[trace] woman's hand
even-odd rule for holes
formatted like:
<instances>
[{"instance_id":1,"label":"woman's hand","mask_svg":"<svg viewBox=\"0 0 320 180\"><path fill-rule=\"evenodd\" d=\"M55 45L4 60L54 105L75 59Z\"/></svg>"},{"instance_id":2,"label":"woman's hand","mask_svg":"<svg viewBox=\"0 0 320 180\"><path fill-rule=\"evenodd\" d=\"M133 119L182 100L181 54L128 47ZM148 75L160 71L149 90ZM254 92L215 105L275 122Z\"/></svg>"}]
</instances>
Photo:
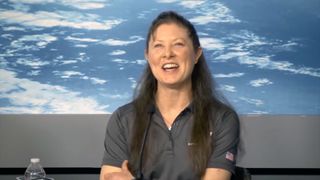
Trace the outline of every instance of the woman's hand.
<instances>
[{"instance_id":1,"label":"woman's hand","mask_svg":"<svg viewBox=\"0 0 320 180\"><path fill-rule=\"evenodd\" d=\"M121 170L120 172L116 172L108 173L104 175L104 180L132 180L134 178L128 169L128 160L126 160L122 163Z\"/></svg>"}]
</instances>

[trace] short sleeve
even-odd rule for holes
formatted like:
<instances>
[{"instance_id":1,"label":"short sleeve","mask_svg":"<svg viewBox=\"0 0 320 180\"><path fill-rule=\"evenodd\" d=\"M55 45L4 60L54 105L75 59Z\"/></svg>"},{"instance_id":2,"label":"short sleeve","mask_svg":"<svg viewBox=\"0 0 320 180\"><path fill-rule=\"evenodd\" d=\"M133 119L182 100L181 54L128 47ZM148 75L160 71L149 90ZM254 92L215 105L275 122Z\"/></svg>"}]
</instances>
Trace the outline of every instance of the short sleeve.
<instances>
[{"instance_id":1,"label":"short sleeve","mask_svg":"<svg viewBox=\"0 0 320 180\"><path fill-rule=\"evenodd\" d=\"M209 160L208 167L225 169L234 174L235 172L235 167L238 142L239 142L239 119L236 113L232 111L226 111L217 121L216 127L214 135L213 152Z\"/></svg>"},{"instance_id":2,"label":"short sleeve","mask_svg":"<svg viewBox=\"0 0 320 180\"><path fill-rule=\"evenodd\" d=\"M117 110L111 116L107 125L104 144L104 154L103 158L102 165L109 165L114 166L121 167L122 162L127 159L128 159L128 149L126 137L125 132L125 126L124 126L122 121L121 120L120 112L121 111Z\"/></svg>"}]
</instances>

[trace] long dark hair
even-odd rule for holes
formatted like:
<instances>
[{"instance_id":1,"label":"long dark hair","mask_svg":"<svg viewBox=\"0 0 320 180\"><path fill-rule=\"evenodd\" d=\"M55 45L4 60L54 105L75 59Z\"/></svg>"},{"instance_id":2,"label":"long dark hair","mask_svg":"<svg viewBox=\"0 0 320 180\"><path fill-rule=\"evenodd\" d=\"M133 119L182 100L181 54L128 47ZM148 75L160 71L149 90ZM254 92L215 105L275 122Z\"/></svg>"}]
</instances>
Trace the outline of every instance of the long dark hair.
<instances>
[{"instance_id":1,"label":"long dark hair","mask_svg":"<svg viewBox=\"0 0 320 180\"><path fill-rule=\"evenodd\" d=\"M212 145L214 141L210 135L210 130L214 128L214 124L211 119L215 120L217 115L217 110L224 106L221 100L215 91L214 83L209 69L206 63L204 55L202 54L199 59L198 63L194 67L191 77L192 81L193 109L194 122L191 135L191 142L196 142L197 145L192 147L189 152L193 167L195 172L199 177L203 176L207 167L209 156L213 150ZM135 96L133 103L135 108L135 122L133 126L133 132L131 144L129 164L134 174L134 170L137 169L140 149L142 144L143 134L146 127L149 116L148 109L147 107L151 107L154 103L156 90L157 90L157 81L151 71L149 65L147 65L139 84L136 89ZM167 11L161 13L152 23L147 34L146 45L146 50L148 53L148 44L155 30L162 24L167 24L174 23L188 30L189 36L192 41L195 52L200 46L200 40L194 27L187 19L173 11ZM148 148L144 149L146 153Z\"/></svg>"}]
</instances>

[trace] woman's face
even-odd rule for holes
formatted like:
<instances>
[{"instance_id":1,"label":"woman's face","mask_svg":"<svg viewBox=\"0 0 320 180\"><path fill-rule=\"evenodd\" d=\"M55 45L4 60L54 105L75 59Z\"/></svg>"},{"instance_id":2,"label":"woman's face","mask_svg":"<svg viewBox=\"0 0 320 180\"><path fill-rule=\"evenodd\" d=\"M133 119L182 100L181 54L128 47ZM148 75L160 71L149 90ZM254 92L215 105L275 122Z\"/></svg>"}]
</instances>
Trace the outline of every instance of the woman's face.
<instances>
[{"instance_id":1,"label":"woman's face","mask_svg":"<svg viewBox=\"0 0 320 180\"><path fill-rule=\"evenodd\" d=\"M158 27L152 35L148 44L148 52L145 53L145 56L150 66L152 72L158 82L158 87L164 86L169 87L182 87L185 85L191 85L191 75L195 64L197 63L202 51L200 47L195 51L191 40L188 35L188 31L183 27L173 23L169 24L163 24Z\"/></svg>"}]
</instances>

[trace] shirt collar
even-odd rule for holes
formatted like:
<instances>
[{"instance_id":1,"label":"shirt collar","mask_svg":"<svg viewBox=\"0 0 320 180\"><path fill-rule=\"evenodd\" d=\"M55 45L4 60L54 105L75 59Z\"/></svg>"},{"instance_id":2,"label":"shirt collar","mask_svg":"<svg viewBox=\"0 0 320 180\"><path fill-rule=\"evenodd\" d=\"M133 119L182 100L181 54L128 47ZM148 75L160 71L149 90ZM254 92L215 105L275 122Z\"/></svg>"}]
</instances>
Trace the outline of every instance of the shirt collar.
<instances>
[{"instance_id":1,"label":"shirt collar","mask_svg":"<svg viewBox=\"0 0 320 180\"><path fill-rule=\"evenodd\" d=\"M159 112L158 108L153 101L148 107L148 112L152 114L156 112ZM195 106L194 108L194 103L192 100L189 105L182 111L185 112L194 112Z\"/></svg>"}]
</instances>

